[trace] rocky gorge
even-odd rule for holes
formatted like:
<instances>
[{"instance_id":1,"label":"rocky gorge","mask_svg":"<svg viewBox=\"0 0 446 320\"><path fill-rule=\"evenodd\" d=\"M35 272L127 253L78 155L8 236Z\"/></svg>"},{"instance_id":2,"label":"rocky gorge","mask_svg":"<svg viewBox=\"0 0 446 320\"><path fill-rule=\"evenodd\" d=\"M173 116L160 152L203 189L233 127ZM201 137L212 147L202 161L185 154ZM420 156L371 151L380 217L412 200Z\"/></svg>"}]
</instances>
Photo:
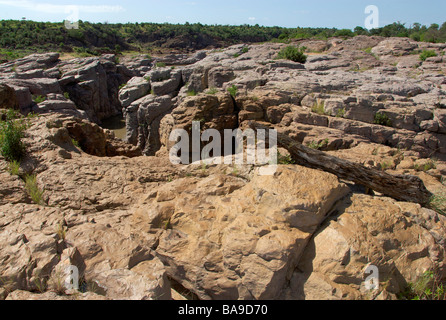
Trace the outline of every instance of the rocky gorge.
<instances>
[{"instance_id":1,"label":"rocky gorge","mask_svg":"<svg viewBox=\"0 0 446 320\"><path fill-rule=\"evenodd\" d=\"M293 44L306 47L308 58L305 64L276 58L279 51L289 45L277 43L237 45L224 49L199 51L192 55L176 54L154 57L139 55L118 57L114 55L61 60L58 53L36 54L0 65L0 108L36 113L24 139L28 153L21 162L18 175L11 174L6 160L0 157L0 298L13 300L30 299L173 299L228 300L277 299L289 300L352 299L395 299L428 271L434 271L439 279L445 280L446 190L446 45L416 42L409 39L358 36L352 39L306 40ZM286 148L279 148L282 160L274 176L261 176L256 165L203 164L175 165L169 160L170 134L174 129L191 130L192 121L199 121L203 130L246 129L253 122L264 124L300 144L362 167L397 175L416 176L433 196L429 202L403 201L340 177L335 173L298 164ZM80 291L59 290L65 266L76 265L81 275ZM121 115L125 118L126 138L118 140L112 131L100 127L105 119ZM43 193L40 204L31 200L22 177L33 173ZM369 291L365 286L366 270L371 264L379 269L379 290ZM419 60L422 50L434 50L437 56Z\"/></svg>"}]
</instances>

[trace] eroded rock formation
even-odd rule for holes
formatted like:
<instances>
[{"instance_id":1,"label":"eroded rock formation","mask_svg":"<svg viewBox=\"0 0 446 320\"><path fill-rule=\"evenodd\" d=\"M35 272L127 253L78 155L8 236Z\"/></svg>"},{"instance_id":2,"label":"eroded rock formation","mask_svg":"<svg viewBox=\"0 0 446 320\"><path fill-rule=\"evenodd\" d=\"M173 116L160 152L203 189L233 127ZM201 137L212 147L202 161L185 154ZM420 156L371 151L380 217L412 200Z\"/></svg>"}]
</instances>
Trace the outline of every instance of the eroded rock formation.
<instances>
[{"instance_id":1,"label":"eroded rock formation","mask_svg":"<svg viewBox=\"0 0 446 320\"><path fill-rule=\"evenodd\" d=\"M262 176L255 165L202 164L174 165L169 161L170 133L175 128L190 130L193 121L199 121L203 129L223 129L248 128L251 120L268 125L294 141L364 167L385 171L392 175L416 175L433 195L445 195L446 117L444 44L417 43L407 39L385 39L377 37L358 37L349 40L301 41L311 52L306 64L274 59L283 44L240 45L217 51L200 52L192 56L174 55L150 59L142 56L117 60L111 56L60 61L57 54L35 55L0 66L0 107L40 113L26 133L27 156L21 162L18 176L12 174L7 162L0 157L0 297L10 299L164 299L192 297L202 299L396 299L398 294L427 271L433 269L440 278L446 278L445 253L446 218L439 214L445 207L398 201L333 174L298 164L281 164L274 175ZM64 292L55 287L65 267L74 264L81 274L81 292ZM101 120L122 112L127 120L126 142L114 138L113 133L100 127ZM373 293L364 288L365 268L371 264L379 268L381 289ZM23 178L30 173L37 175L37 186L44 191L39 205L32 202ZM436 50L438 57L420 61L417 54L424 49Z\"/></svg>"}]
</instances>

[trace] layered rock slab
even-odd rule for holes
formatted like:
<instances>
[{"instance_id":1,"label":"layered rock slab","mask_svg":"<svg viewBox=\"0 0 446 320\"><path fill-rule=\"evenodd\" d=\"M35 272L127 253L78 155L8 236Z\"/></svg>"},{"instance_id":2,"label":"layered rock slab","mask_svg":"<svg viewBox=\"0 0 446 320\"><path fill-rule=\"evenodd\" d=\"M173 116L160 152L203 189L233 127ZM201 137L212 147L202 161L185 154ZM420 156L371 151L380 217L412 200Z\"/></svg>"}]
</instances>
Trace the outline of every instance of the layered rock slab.
<instances>
[{"instance_id":1,"label":"layered rock slab","mask_svg":"<svg viewBox=\"0 0 446 320\"><path fill-rule=\"evenodd\" d=\"M254 173L250 182L231 175L217 175L202 179L188 178L177 180L162 187L148 195L135 211L133 215L133 227L152 234L161 229L166 229L160 236L156 252L167 267L169 276L202 299L276 299L289 279L311 235L330 212L335 203L349 192L349 188L332 175L325 173L300 167L280 167L274 176L260 176Z\"/></svg>"}]
</instances>

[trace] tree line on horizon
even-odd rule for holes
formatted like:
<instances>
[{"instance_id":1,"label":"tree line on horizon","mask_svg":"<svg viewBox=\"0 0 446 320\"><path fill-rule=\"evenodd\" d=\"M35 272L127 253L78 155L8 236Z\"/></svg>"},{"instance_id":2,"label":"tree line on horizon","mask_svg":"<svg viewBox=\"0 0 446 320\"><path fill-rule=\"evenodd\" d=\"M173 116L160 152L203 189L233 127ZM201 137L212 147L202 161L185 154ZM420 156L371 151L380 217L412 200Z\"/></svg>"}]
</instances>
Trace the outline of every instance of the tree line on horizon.
<instances>
[{"instance_id":1,"label":"tree line on horizon","mask_svg":"<svg viewBox=\"0 0 446 320\"><path fill-rule=\"evenodd\" d=\"M167 23L94 23L79 21L79 29L67 29L64 23L44 22L39 22L24 20L0 20L0 54L5 58L15 58L15 51L19 50L39 52L52 50L64 52L76 51L82 53L93 55L109 52L118 53L124 50L130 50L148 52L153 48L162 47L166 48L198 50L213 46L220 47L240 43L255 43L272 41L285 42L295 39L327 39L333 37L341 37L346 38L362 35L390 37L407 37L416 41L433 42L446 42L446 22L441 25L435 24L427 26L416 23L408 27L403 23L397 22L380 28L369 30L358 26L354 29L320 28L299 27L295 28L275 27L268 27L256 25L204 25L200 23L171 24Z\"/></svg>"}]
</instances>

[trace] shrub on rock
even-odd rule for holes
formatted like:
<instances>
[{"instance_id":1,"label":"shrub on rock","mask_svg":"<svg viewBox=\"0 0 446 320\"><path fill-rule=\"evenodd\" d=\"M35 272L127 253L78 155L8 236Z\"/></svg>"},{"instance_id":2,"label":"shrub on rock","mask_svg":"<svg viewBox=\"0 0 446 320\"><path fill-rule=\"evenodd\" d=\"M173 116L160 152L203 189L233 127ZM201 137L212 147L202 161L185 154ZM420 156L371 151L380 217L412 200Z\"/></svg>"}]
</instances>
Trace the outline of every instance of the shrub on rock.
<instances>
[{"instance_id":1,"label":"shrub on rock","mask_svg":"<svg viewBox=\"0 0 446 320\"><path fill-rule=\"evenodd\" d=\"M307 57L304 53L304 52L306 48L304 47L287 46L280 51L277 57L279 59L285 59L301 63L305 63L307 59Z\"/></svg>"}]
</instances>

